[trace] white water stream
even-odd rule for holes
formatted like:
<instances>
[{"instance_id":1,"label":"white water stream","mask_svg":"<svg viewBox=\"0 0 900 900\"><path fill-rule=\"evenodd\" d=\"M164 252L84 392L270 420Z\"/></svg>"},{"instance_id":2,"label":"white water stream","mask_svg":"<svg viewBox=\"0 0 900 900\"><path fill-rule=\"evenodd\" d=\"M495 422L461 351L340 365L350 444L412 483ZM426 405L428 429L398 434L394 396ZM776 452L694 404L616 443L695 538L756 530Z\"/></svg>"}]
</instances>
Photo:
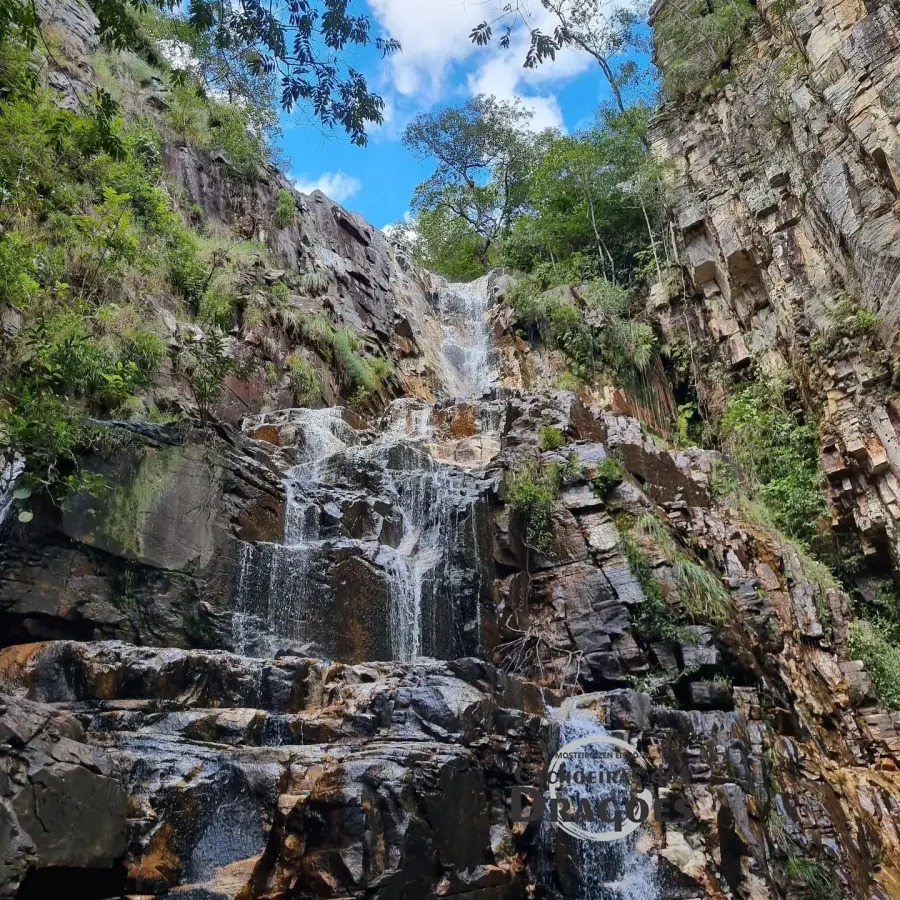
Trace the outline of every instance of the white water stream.
<instances>
[{"instance_id":1,"label":"white water stream","mask_svg":"<svg viewBox=\"0 0 900 900\"><path fill-rule=\"evenodd\" d=\"M348 425L341 409L289 410L290 424L297 426L299 461L285 478L287 502L284 542L243 545L233 597L233 637L239 653L269 655L289 646L327 657L340 636L329 634L329 606L323 601L333 589L327 582L329 556L339 549L356 551L384 573L389 594L387 631L390 646L381 649L380 657L408 661L424 654L441 656L449 644L448 631L457 632L454 645L471 653L478 647L477 628L470 615L461 617L460 609L472 607L471 598L455 596L459 584L474 586L474 619L478 619L481 588L477 565L463 566L474 570L460 573L459 547L467 547L470 556L479 548L478 521L479 490L457 467L434 461L430 455L432 407L421 401L402 399L391 404L374 439ZM444 335L440 350L444 396L478 399L489 385L488 278L467 285L444 285L438 305ZM386 522L379 537L366 536L354 541L335 524L343 518L340 506L355 489L361 501L381 510ZM363 629L379 623L360 622Z\"/></svg>"},{"instance_id":2,"label":"white water stream","mask_svg":"<svg viewBox=\"0 0 900 900\"><path fill-rule=\"evenodd\" d=\"M646 840L649 827L645 822L635 833L614 841L598 841L568 837L551 825L549 808L541 822L541 843L545 851L542 877L548 889L561 880L568 886L564 896L585 900L660 900L657 860L639 849L641 842ZM615 754L608 758L591 761L597 778L595 782L568 789L567 796L575 802L587 800L594 807L605 798L612 796L623 810L630 796L631 763L625 754ZM585 707L585 697L571 697L550 714L559 729L555 750L581 738L607 737L608 733L592 709ZM596 821L579 823L587 831L610 831L613 824ZM602 748L606 745L591 744L590 748ZM565 867L560 867L560 859L566 859ZM560 878L560 868L568 870Z\"/></svg>"}]
</instances>

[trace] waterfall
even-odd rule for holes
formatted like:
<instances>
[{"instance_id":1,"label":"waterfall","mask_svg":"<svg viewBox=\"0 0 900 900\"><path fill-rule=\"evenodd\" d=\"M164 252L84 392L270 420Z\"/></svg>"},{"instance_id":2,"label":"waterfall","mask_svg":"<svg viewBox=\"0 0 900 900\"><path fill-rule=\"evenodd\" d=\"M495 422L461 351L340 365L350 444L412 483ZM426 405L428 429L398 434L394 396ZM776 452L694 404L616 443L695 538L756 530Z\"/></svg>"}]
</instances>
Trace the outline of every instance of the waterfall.
<instances>
[{"instance_id":1,"label":"waterfall","mask_svg":"<svg viewBox=\"0 0 900 900\"><path fill-rule=\"evenodd\" d=\"M13 493L19 476L24 468L24 459L16 458L11 461L0 462L0 528L1 530L14 501Z\"/></svg>"},{"instance_id":2,"label":"waterfall","mask_svg":"<svg viewBox=\"0 0 900 900\"><path fill-rule=\"evenodd\" d=\"M420 400L399 399L389 405L374 436L349 425L341 409L299 409L253 417L245 425L276 424L293 437L299 460L285 475L286 514L284 543L244 543L237 564L232 597L234 648L247 655L270 655L288 649L326 658L411 660L423 655L450 657L479 652L481 593L486 587L480 568L485 485L468 471L433 457L432 406ZM437 302L442 324L443 391L447 397L479 397L489 385L489 339L485 320L488 303L488 278L467 285L444 284ZM347 611L343 595L356 591L364 608ZM499 418L492 409L489 415L478 414L479 428Z\"/></svg>"},{"instance_id":3,"label":"waterfall","mask_svg":"<svg viewBox=\"0 0 900 900\"><path fill-rule=\"evenodd\" d=\"M275 418L297 427L299 462L285 474L285 535L283 545L264 542L241 545L234 593L236 600L232 626L235 649L245 655L275 655L285 644L315 649L307 638L310 619L316 615L318 586L314 574L323 550L323 542L320 538L320 507L309 497L320 481L323 468L330 456L344 451L359 438L354 429L346 423L339 408L292 410ZM264 415L255 418L254 425L269 423L274 417Z\"/></svg>"},{"instance_id":4,"label":"waterfall","mask_svg":"<svg viewBox=\"0 0 900 900\"><path fill-rule=\"evenodd\" d=\"M449 283L444 285L439 295L439 311L442 323L443 337L440 352L448 370L447 385L448 391L453 397L478 398L483 394L491 380L490 363L490 342L486 319L490 301L490 276L484 276L478 280L468 283Z\"/></svg>"},{"instance_id":5,"label":"waterfall","mask_svg":"<svg viewBox=\"0 0 900 900\"><path fill-rule=\"evenodd\" d=\"M584 900L660 900L656 859L640 849L641 842L646 839L649 826L645 823L633 833L617 840L601 841L572 837L551 824L549 804L540 826L542 853L539 864L539 879L548 897ZM630 784L633 768L627 754L617 753L583 764L586 772L590 767L598 775L595 783L567 787L566 796L576 803L586 800L593 806L610 795L623 810L631 794ZM560 708L550 711L555 734L554 752L577 739L607 737L608 733L588 705L592 699L588 696L568 698ZM580 827L589 832L611 831L614 825L599 821L581 822ZM605 746L592 744L592 748Z\"/></svg>"}]
</instances>

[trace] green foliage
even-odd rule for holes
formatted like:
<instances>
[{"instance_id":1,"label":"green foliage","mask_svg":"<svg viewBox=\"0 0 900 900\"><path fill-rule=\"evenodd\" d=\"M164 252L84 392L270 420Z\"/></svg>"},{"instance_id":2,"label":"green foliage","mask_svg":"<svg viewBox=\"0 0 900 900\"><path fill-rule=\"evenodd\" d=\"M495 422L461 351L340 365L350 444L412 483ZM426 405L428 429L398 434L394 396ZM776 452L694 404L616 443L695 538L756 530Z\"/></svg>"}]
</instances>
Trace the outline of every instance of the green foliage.
<instances>
[{"instance_id":1,"label":"green foliage","mask_svg":"<svg viewBox=\"0 0 900 900\"><path fill-rule=\"evenodd\" d=\"M221 330L227 330L230 324L233 306L232 298L225 292L214 289L208 289L201 296L198 307L197 320L206 326L213 326Z\"/></svg>"},{"instance_id":2,"label":"green foliage","mask_svg":"<svg viewBox=\"0 0 900 900\"><path fill-rule=\"evenodd\" d=\"M17 327L0 333L0 459L25 458L26 467L19 486L23 492L45 491L59 503L74 491L103 488L96 476L78 471L77 452L87 439L86 418L127 414L143 403L142 391L150 386L169 353L146 296L179 295L207 329L204 339L186 348L178 361L205 420L228 375L243 377L244 367L231 357L223 330L230 325L236 261L247 256L242 247L223 248L186 228L162 176L161 137L148 118L124 122L110 94L131 96L115 83L145 79L158 72L172 77L168 121L204 148L223 152L240 173L249 176L269 160L268 142L277 121L276 109L259 89L271 81L272 70L262 67L265 39L249 57L237 44L251 39L250 32L231 30L247 12L230 10L223 28L210 31L218 11L208 4L193 5L191 21L164 16L137 16L131 3L115 1L96 5L106 45L97 58L98 77L109 82L90 97L82 94L77 110L59 108L55 94L41 86L37 16L33 4L0 4L0 313L16 310ZM364 140L364 122L380 120L378 101L355 73L341 88L340 60L308 74L308 84L326 89L316 100L316 114L327 117L329 108L358 141ZM331 19L313 24L313 34L334 34L333 50L368 41L368 24L325 0ZM194 72L173 75L154 49L153 37L175 37L190 47L198 66ZM368 385L391 376L387 361L373 361L354 374ZM302 86L291 83L285 102L309 99ZM299 25L289 17L268 35ZM170 419L152 405L148 416ZM44 41L60 40L47 25ZM146 61L120 49L138 48ZM175 29L168 35L153 31L159 27ZM350 21L353 33L338 34Z\"/></svg>"},{"instance_id":3,"label":"green foliage","mask_svg":"<svg viewBox=\"0 0 900 900\"><path fill-rule=\"evenodd\" d=\"M394 371L394 367L390 360L383 357L369 357L368 364L373 374L382 384L392 377Z\"/></svg>"},{"instance_id":4,"label":"green foliage","mask_svg":"<svg viewBox=\"0 0 900 900\"><path fill-rule=\"evenodd\" d=\"M561 465L544 467L529 461L516 470L507 474L505 488L507 504L522 525L524 544L531 550L544 554L549 553L553 534L553 518L557 494L564 473Z\"/></svg>"},{"instance_id":5,"label":"green foliage","mask_svg":"<svg viewBox=\"0 0 900 900\"><path fill-rule=\"evenodd\" d=\"M822 479L818 455L818 437L814 427L800 423L788 410L785 401L786 385L770 379L757 381L734 394L728 401L722 423L722 434L725 444L742 465L752 480L756 494L769 510L774 523L791 537L807 543L811 541L827 511L821 487Z\"/></svg>"},{"instance_id":6,"label":"green foliage","mask_svg":"<svg viewBox=\"0 0 900 900\"><path fill-rule=\"evenodd\" d=\"M889 708L900 709L900 634L886 622L861 620L851 624L848 652L853 659L863 662L872 679L879 700Z\"/></svg>"},{"instance_id":7,"label":"green foliage","mask_svg":"<svg viewBox=\"0 0 900 900\"><path fill-rule=\"evenodd\" d=\"M304 274L301 280L301 285L303 292L312 297L317 297L327 290L329 283L329 279L326 273L319 271L313 271Z\"/></svg>"},{"instance_id":8,"label":"green foliage","mask_svg":"<svg viewBox=\"0 0 900 900\"><path fill-rule=\"evenodd\" d=\"M276 225L280 228L286 228L293 224L295 217L295 202L293 192L285 188L281 188L278 192L276 200L275 219Z\"/></svg>"},{"instance_id":9,"label":"green foliage","mask_svg":"<svg viewBox=\"0 0 900 900\"><path fill-rule=\"evenodd\" d=\"M574 375L583 382L591 383L600 372L621 386L630 388L639 394L643 387L645 375L657 357L659 349L655 334L650 326L629 317L629 295L627 291L602 279L596 279L578 288L582 303L575 305L545 287L551 280L545 270L541 269L522 279L506 293L505 300L515 311L519 325L533 343L545 342L563 354L570 364Z\"/></svg>"},{"instance_id":10,"label":"green foliage","mask_svg":"<svg viewBox=\"0 0 900 900\"><path fill-rule=\"evenodd\" d=\"M321 398L321 392L317 376L310 362L298 353L294 353L286 358L286 366L299 403L301 407L311 406Z\"/></svg>"},{"instance_id":11,"label":"green foliage","mask_svg":"<svg viewBox=\"0 0 900 900\"><path fill-rule=\"evenodd\" d=\"M734 467L726 462L716 460L713 465L710 477L710 485L714 497L720 500L737 496L740 490L740 482Z\"/></svg>"},{"instance_id":12,"label":"green foliage","mask_svg":"<svg viewBox=\"0 0 900 900\"><path fill-rule=\"evenodd\" d=\"M182 351L179 361L180 367L187 380L193 395L203 424L209 420L213 406L221 396L226 378L230 376L241 378L248 373L247 367L243 365L230 354L228 338L220 331L213 327L205 332L202 338L193 342Z\"/></svg>"},{"instance_id":13,"label":"green foliage","mask_svg":"<svg viewBox=\"0 0 900 900\"><path fill-rule=\"evenodd\" d=\"M469 251L480 264L477 274L485 274L491 266L491 250L498 244L528 200L528 179L533 164L537 139L526 129L532 114L517 102L509 103L481 95L460 106L418 115L403 133L403 144L418 158L438 161L433 175L416 187L411 206L416 215L426 214L418 243L420 258L446 264L451 278L475 264Z\"/></svg>"},{"instance_id":14,"label":"green foliage","mask_svg":"<svg viewBox=\"0 0 900 900\"><path fill-rule=\"evenodd\" d=\"M373 36L368 16L353 13L347 0L310 0L286 11L273 9L259 0L248 0L232 8L206 0L194 0L186 16L137 15L173 6L165 0L96 0L90 5L99 18L98 36L113 50L128 48L158 57L152 37L174 39L188 47L191 70L178 73L180 83L189 74L205 87L237 101L234 108L252 106L263 95L268 103L275 101L276 77L280 76L280 104L288 110L302 103L325 127L342 126L356 145L366 144L366 126L383 122L384 101L370 90L365 78L343 59L350 48L372 46L386 56L401 49L399 43L390 38ZM0 44L14 39L32 50L38 43L40 21L34 3L0 3Z\"/></svg>"},{"instance_id":15,"label":"green foliage","mask_svg":"<svg viewBox=\"0 0 900 900\"><path fill-rule=\"evenodd\" d=\"M842 895L840 885L834 874L824 865L818 861L790 854L786 868L786 875L791 882L802 882L809 893L811 900L838 900Z\"/></svg>"},{"instance_id":16,"label":"green foliage","mask_svg":"<svg viewBox=\"0 0 900 900\"><path fill-rule=\"evenodd\" d=\"M377 378L363 359L358 353L358 340L353 332L348 329L340 329L335 332L332 347L336 364L349 386L357 390L370 394L377 390L379 383Z\"/></svg>"},{"instance_id":17,"label":"green foliage","mask_svg":"<svg viewBox=\"0 0 900 900\"><path fill-rule=\"evenodd\" d=\"M330 321L322 314L314 316L306 316L300 320L300 330L303 337L322 357L325 361L330 363L333 359L333 347L335 340L336 332Z\"/></svg>"},{"instance_id":18,"label":"green foliage","mask_svg":"<svg viewBox=\"0 0 900 900\"><path fill-rule=\"evenodd\" d=\"M624 476L619 463L612 457L608 456L598 465L591 481L592 487L599 497L606 498L622 483Z\"/></svg>"},{"instance_id":19,"label":"green foliage","mask_svg":"<svg viewBox=\"0 0 900 900\"><path fill-rule=\"evenodd\" d=\"M811 344L814 353L827 353L840 341L845 338L853 338L874 332L882 322L875 313L858 306L857 302L841 293L836 297L835 302L829 311L829 322L823 333Z\"/></svg>"},{"instance_id":20,"label":"green foliage","mask_svg":"<svg viewBox=\"0 0 900 900\"><path fill-rule=\"evenodd\" d=\"M638 516L633 527L633 533L650 539L661 552L668 556L675 556L677 551L673 539L657 516L649 512L645 512Z\"/></svg>"},{"instance_id":21,"label":"green foliage","mask_svg":"<svg viewBox=\"0 0 900 900\"><path fill-rule=\"evenodd\" d=\"M684 557L675 560L676 581L680 598L690 616L695 622L720 623L726 619L731 608L730 596L718 576L706 568Z\"/></svg>"},{"instance_id":22,"label":"green foliage","mask_svg":"<svg viewBox=\"0 0 900 900\"><path fill-rule=\"evenodd\" d=\"M417 216L415 224L416 239L413 246L416 261L421 265L444 276L451 281L468 282L485 274L485 265L480 255L484 242L471 224L452 210L448 205L441 204L433 209L422 209ZM487 251L488 264L493 265L498 261L492 248Z\"/></svg>"},{"instance_id":23,"label":"green foliage","mask_svg":"<svg viewBox=\"0 0 900 900\"><path fill-rule=\"evenodd\" d=\"M594 334L580 310L568 305L562 304L550 308L547 326L547 331L550 343L564 354L572 366L574 372L584 381L590 381L594 370L595 360Z\"/></svg>"},{"instance_id":24,"label":"green foliage","mask_svg":"<svg viewBox=\"0 0 900 900\"><path fill-rule=\"evenodd\" d=\"M652 562L646 551L636 539L626 531L621 531L619 548L627 562L632 573L641 585L645 600L634 608L633 625L636 631L648 640L678 640L682 633L676 615L664 596L660 583L655 576Z\"/></svg>"},{"instance_id":25,"label":"green foliage","mask_svg":"<svg viewBox=\"0 0 900 900\"><path fill-rule=\"evenodd\" d=\"M665 60L663 71L663 88L668 100L678 100L702 93L711 81L733 66L733 58L745 40L749 26L757 15L755 6L747 0L696 0L691 5L670 5L655 23L656 42Z\"/></svg>"},{"instance_id":26,"label":"green foliage","mask_svg":"<svg viewBox=\"0 0 900 900\"><path fill-rule=\"evenodd\" d=\"M648 249L649 272L656 276L658 235L664 212L664 170L646 150L649 109L637 105L623 114L601 116L595 128L572 137L545 137L539 147L538 162L529 178L529 202L502 243L505 264L531 273L541 264L564 270L576 259L583 271L557 283L578 283L592 277L619 284L642 279L640 254Z\"/></svg>"},{"instance_id":27,"label":"green foliage","mask_svg":"<svg viewBox=\"0 0 900 900\"><path fill-rule=\"evenodd\" d=\"M179 413L167 411L154 403L148 409L146 415L146 421L164 425L175 425L182 424L184 421Z\"/></svg>"},{"instance_id":28,"label":"green foliage","mask_svg":"<svg viewBox=\"0 0 900 900\"><path fill-rule=\"evenodd\" d=\"M261 168L269 160L270 151L266 143L266 134L252 128L252 123L248 108L212 99L206 95L198 83L177 86L172 90L165 116L170 126L182 140L209 152L222 154L237 176L250 180L258 176Z\"/></svg>"},{"instance_id":29,"label":"green foliage","mask_svg":"<svg viewBox=\"0 0 900 900\"><path fill-rule=\"evenodd\" d=\"M484 21L474 27L469 36L475 45L484 46L491 42L496 24L504 23L500 46L509 50L512 35L516 29L527 30L523 66L532 69L549 60L556 60L556 53L568 47L580 49L593 57L612 92L616 107L623 112L625 108L624 92L629 88L638 86L643 79L649 77L644 59L648 50L643 17L639 11L621 7L612 9L594 0L545 0L543 7L552 16L553 32L548 34L536 27L527 0L507 0L499 15L491 21Z\"/></svg>"},{"instance_id":30,"label":"green foliage","mask_svg":"<svg viewBox=\"0 0 900 900\"><path fill-rule=\"evenodd\" d=\"M638 609L635 622L640 632L652 638L672 639L679 633L678 618L663 596L662 589L649 557L636 537L648 538L662 555L672 560L674 579L684 613L691 621L705 623L720 623L726 620L731 608L730 595L716 574L692 560L678 550L674 540L657 517L650 513L644 513L634 522L630 532L624 531L621 540L621 549L629 563L632 572L641 584L648 601Z\"/></svg>"},{"instance_id":31,"label":"green foliage","mask_svg":"<svg viewBox=\"0 0 900 900\"><path fill-rule=\"evenodd\" d=\"M554 451L563 447L566 443L566 439L562 431L554 426L547 425L541 427L539 433L539 446L542 451Z\"/></svg>"}]
</instances>

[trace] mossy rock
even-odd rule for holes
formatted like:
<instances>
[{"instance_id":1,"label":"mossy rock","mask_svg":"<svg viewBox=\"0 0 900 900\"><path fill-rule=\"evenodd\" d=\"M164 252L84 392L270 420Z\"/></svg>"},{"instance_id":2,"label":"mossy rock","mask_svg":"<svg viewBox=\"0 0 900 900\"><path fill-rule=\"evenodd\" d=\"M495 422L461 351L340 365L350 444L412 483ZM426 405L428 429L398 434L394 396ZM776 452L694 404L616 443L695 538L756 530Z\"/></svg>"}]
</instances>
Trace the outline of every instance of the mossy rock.
<instances>
[{"instance_id":1,"label":"mossy rock","mask_svg":"<svg viewBox=\"0 0 900 900\"><path fill-rule=\"evenodd\" d=\"M123 558L161 569L190 573L202 571L210 562L217 548L214 527L215 511L221 500L224 470L207 447L192 443L177 446L164 446L122 450L108 459L89 459L88 468L106 479L108 490L99 496L80 494L72 498L63 513L63 530L70 538Z\"/></svg>"}]
</instances>

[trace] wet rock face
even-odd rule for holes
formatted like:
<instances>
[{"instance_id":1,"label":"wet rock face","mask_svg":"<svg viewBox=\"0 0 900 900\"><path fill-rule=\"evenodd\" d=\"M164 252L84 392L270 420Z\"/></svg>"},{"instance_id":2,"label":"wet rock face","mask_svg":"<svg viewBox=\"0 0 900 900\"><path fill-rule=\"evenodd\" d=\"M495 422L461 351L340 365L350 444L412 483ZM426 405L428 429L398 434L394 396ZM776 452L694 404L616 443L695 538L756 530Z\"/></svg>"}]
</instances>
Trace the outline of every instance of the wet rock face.
<instances>
[{"instance_id":1,"label":"wet rock face","mask_svg":"<svg viewBox=\"0 0 900 900\"><path fill-rule=\"evenodd\" d=\"M254 418L245 427L255 435L274 428L267 437L295 455L297 465L287 473L287 527L283 543L256 542L243 545L232 591L234 645L246 652L272 653L276 647L295 646L328 658L349 662L396 659L406 660L421 656L453 658L480 652L492 618L489 586L493 578L489 563L490 515L487 500L493 481L484 472L442 460L453 455L443 440L441 419L433 429L429 407L399 400L388 409L378 429L365 429L338 410L301 410ZM470 438L478 433L473 414ZM451 432L449 445L458 446Z\"/></svg>"},{"instance_id":2,"label":"wet rock face","mask_svg":"<svg viewBox=\"0 0 900 900\"><path fill-rule=\"evenodd\" d=\"M86 458L85 466L103 477L109 489L100 496L78 495L61 512L49 506L39 517L36 529L7 528L8 539L0 543L0 611L4 624L3 644L69 636L83 639L118 637L149 644L183 646L216 644L223 625L217 615L230 581L239 539L279 538L283 529L284 494L278 459L271 445L252 442L232 432L197 432L184 436L157 426L122 426L110 430L128 438L123 447L105 459Z\"/></svg>"},{"instance_id":3,"label":"wet rock face","mask_svg":"<svg viewBox=\"0 0 900 900\"><path fill-rule=\"evenodd\" d=\"M61 710L3 694L0 702L0 897L14 897L36 868L111 870L125 852L127 829L127 795L113 772L112 760L105 752L90 744L77 718Z\"/></svg>"},{"instance_id":4,"label":"wet rock face","mask_svg":"<svg viewBox=\"0 0 900 900\"><path fill-rule=\"evenodd\" d=\"M8 647L0 656L0 684L16 729L31 713L70 728L81 763L53 749L45 765L27 763L27 736L6 740L14 768L7 794L16 836L8 867L24 898L48 889L59 870L75 872L101 897L99 877L119 879L106 893L240 898L461 896L495 898L578 896L586 883L563 840L548 846L539 829L511 821L509 801L517 765L532 784L556 746L550 705L560 701L556 689L600 691L585 700L608 729L626 735L652 764L672 776L660 792L660 820L640 848L656 897L789 896L788 860L799 855L829 869L848 897L889 896L900 848L895 829L900 792L896 714L877 707L866 671L844 658L849 608L841 591L811 580L797 551L714 495L709 487L717 453L660 450L630 418L588 409L568 393L548 397L511 396L496 419L498 453L487 470L455 467L445 484L460 501L477 484L493 552L482 595L458 581L460 598L480 598L481 660L371 662L392 639L390 595L398 576L386 564L414 531L407 553L415 560L428 526L409 532L398 512L401 496L384 482L443 469L409 433L421 421L415 408L398 413L400 439L377 445L379 430L341 411L290 411L246 423L250 439L225 429L217 440L241 454L214 483L223 485L212 520L213 538L238 542L250 499L272 478L306 479L300 520L287 515L284 542L253 545L283 550L284 573L307 571L320 616L317 628L353 666L307 658L302 643L289 641L261 656L93 641L64 641ZM525 553L520 523L502 503L504 472L536 459L570 469L558 491L552 546L547 554ZM86 830L73 842L34 836L36 785L50 798L63 790L81 798L84 815L102 806L107 825ZM71 519L104 544L107 564L140 552L146 570L163 563L156 544L112 542L116 533L102 512ZM707 569L728 597L722 614L689 613L691 598L678 570L679 559ZM659 632L643 611L652 598L630 566L623 535L639 544L678 629ZM298 527L317 518L317 539L328 546L328 564L304 570ZM232 599L223 591L209 614L223 629L211 637L223 647L234 640ZM590 484L596 467L610 455L620 460L622 482L601 493ZM570 441L561 451L539 451L537 434L551 420ZM258 576L275 613L293 612L269 574ZM437 626L458 628L446 599L436 609ZM334 440L347 451L321 457L313 450ZM618 858L599 869L608 882L625 863ZM430 437L459 440L443 419ZM457 579L463 562L455 561L434 578ZM190 438L177 447L179 465L192 454ZM460 553L466 546L457 533L444 541ZM126 490L142 461L128 461ZM124 801L128 814L123 833L116 810ZM309 417L328 421L318 432Z\"/></svg>"},{"instance_id":5,"label":"wet rock face","mask_svg":"<svg viewBox=\"0 0 900 900\"><path fill-rule=\"evenodd\" d=\"M14 695L4 701L17 722L14 742L33 740L20 734L31 716L69 731L31 778L71 780L72 797L84 786L69 773L73 740L102 744L105 751L81 762L116 771L119 783L86 771L80 778L94 778L89 809L112 812L64 845L45 836L13 859L20 877L53 865L102 866L124 855L126 892L162 894L178 885L215 897L433 896L466 889L485 897L520 896L525 878L505 804L516 765L532 776L545 761L546 741L540 692L474 659L445 664L330 666L308 659L255 660L226 653L141 649L118 643L53 643L6 650L0 657L0 690ZM14 799L22 835L32 826L26 799ZM129 810L126 850L125 791Z\"/></svg>"}]
</instances>

